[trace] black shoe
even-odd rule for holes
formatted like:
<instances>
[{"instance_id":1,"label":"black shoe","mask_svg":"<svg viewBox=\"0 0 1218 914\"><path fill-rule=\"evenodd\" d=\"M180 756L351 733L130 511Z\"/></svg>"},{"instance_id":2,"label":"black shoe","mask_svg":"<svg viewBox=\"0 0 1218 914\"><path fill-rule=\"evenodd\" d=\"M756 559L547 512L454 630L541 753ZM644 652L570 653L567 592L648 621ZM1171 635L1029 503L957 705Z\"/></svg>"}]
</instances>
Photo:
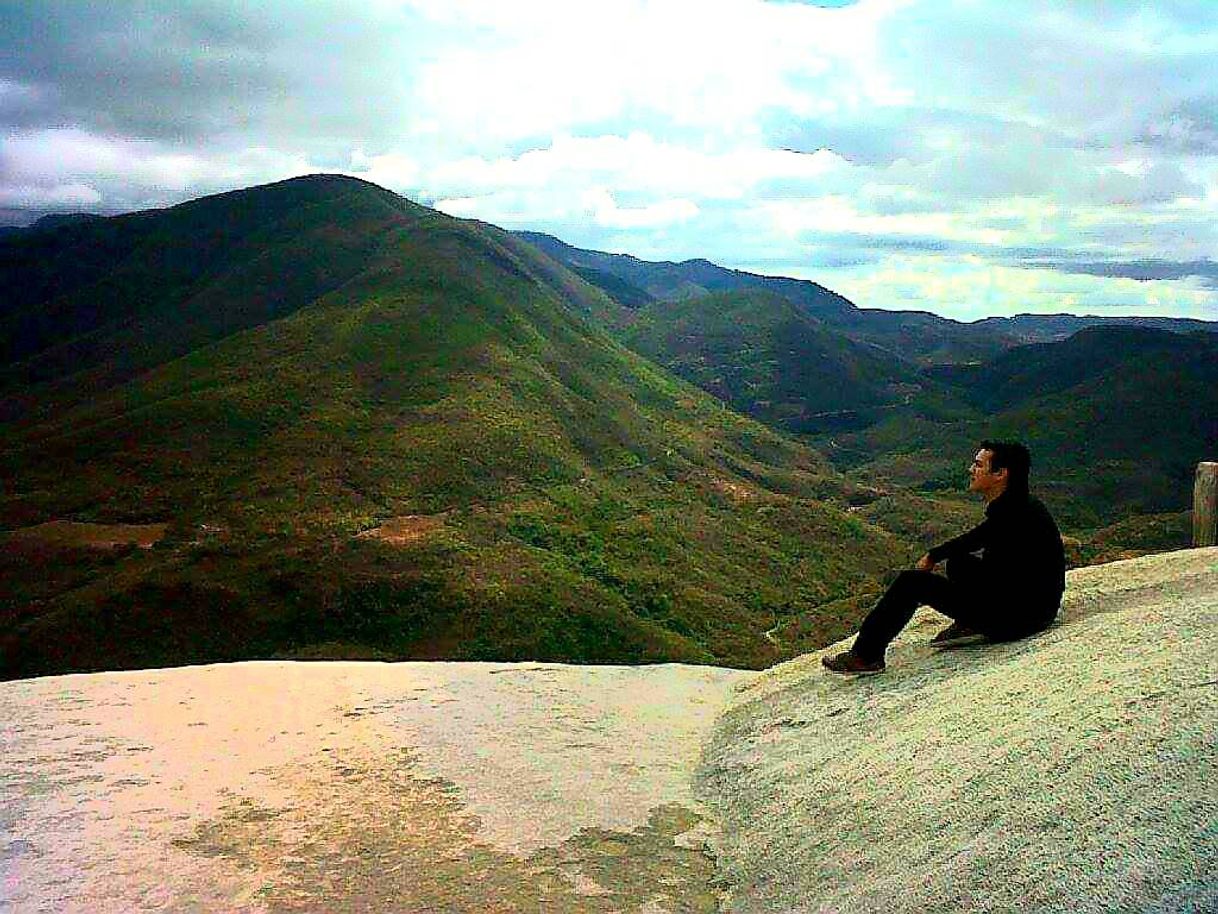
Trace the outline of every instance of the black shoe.
<instances>
[{"instance_id":1,"label":"black shoe","mask_svg":"<svg viewBox=\"0 0 1218 914\"><path fill-rule=\"evenodd\" d=\"M983 633L957 622L938 633L930 642L934 647L949 647L975 643L984 640L986 636Z\"/></svg>"},{"instance_id":2,"label":"black shoe","mask_svg":"<svg viewBox=\"0 0 1218 914\"><path fill-rule=\"evenodd\" d=\"M827 656L822 658L822 663L826 669L836 673L863 675L879 674L885 670L885 663L883 659L875 661L867 661L855 655L851 650L831 657Z\"/></svg>"}]
</instances>

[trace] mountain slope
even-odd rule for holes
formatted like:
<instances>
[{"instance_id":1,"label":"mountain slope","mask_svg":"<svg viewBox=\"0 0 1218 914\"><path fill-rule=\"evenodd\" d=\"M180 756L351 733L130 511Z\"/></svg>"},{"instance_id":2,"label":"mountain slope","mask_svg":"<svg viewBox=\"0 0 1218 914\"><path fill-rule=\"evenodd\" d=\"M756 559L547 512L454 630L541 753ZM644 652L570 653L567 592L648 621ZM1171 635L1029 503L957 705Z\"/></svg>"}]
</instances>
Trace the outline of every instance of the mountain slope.
<instances>
[{"instance_id":1,"label":"mountain slope","mask_svg":"<svg viewBox=\"0 0 1218 914\"><path fill-rule=\"evenodd\" d=\"M1061 342L1026 345L1009 350L983 365L945 369L938 374L959 387L964 395L983 409L992 412L1008 408L1033 398L1059 394L1091 381L1105 386L1116 382L1120 373L1133 370L1135 364L1160 365L1175 362L1203 370L1212 357L1218 344L1212 336L1198 334L1180 334L1164 330L1134 327L1084 328Z\"/></svg>"},{"instance_id":2,"label":"mountain slope","mask_svg":"<svg viewBox=\"0 0 1218 914\"><path fill-rule=\"evenodd\" d=\"M644 261L628 255L611 254L574 247L548 235L518 231L517 235L529 241L556 261L572 268L627 308L639 308L652 301L673 302L717 292L767 292L787 299L806 313L859 342L887 349L892 357L914 364L969 361L990 356L1015 343L1014 337L987 325L959 323L930 313L857 308L851 301L814 282L785 277L764 276L725 268L701 259L677 263ZM622 317L629 324L629 313Z\"/></svg>"},{"instance_id":3,"label":"mountain slope","mask_svg":"<svg viewBox=\"0 0 1218 914\"><path fill-rule=\"evenodd\" d=\"M629 255L612 254L577 248L548 235L532 232L517 232L516 234L557 261L574 269L615 297L624 293L630 298L618 301L635 307L649 300L678 300L712 293L747 289L773 292L791 300L817 317L844 316L856 310L854 305L843 297L813 282L780 277L770 277L724 268L703 259L688 260L680 263L644 261Z\"/></svg>"},{"instance_id":4,"label":"mountain slope","mask_svg":"<svg viewBox=\"0 0 1218 914\"><path fill-rule=\"evenodd\" d=\"M76 220L8 240L0 252L0 397L15 387L45 382L53 388L87 387L89 394L226 336L289 315L363 274L369 261L385 254L388 246L410 243L409 233L437 227L446 218L378 187L354 179L323 175L198 199L169 209L106 219ZM567 276L556 281L571 306L604 319L612 304L596 290ZM557 276L544 258L525 256L537 273ZM0 400L0 414L20 415L20 403ZM500 245L514 250L523 248L500 233Z\"/></svg>"},{"instance_id":5,"label":"mountain slope","mask_svg":"<svg viewBox=\"0 0 1218 914\"><path fill-rule=\"evenodd\" d=\"M791 300L767 291L735 291L664 303L653 303L640 310L621 336L624 343L733 406L737 410L774 426L798 433L867 426L874 418L926 384L913 367L881 350L855 342L813 318Z\"/></svg>"},{"instance_id":6,"label":"mountain slope","mask_svg":"<svg viewBox=\"0 0 1218 914\"><path fill-rule=\"evenodd\" d=\"M840 597L881 572L905 544L826 502L850 491L818 454L732 412L612 340L587 319L614 304L578 277L502 230L425 210L363 182L320 176L196 202L254 212L290 212L302 192L313 202L259 229L217 235L205 269L165 273L166 300L155 297L157 265L175 260L177 240L190 234L195 208L127 218L161 220L161 229L105 268L55 283L40 248L5 252L8 275L20 278L21 255L69 329L26 336L24 359L8 366L9 415L0 450L0 524L16 529L60 518L93 523L168 522L168 536L153 549L121 553L41 551L29 537L11 537L3 556L3 668L9 675L256 656L303 655L604 660L674 659L758 665L777 655L763 634L780 615ZM264 239L276 275L345 269L341 279L286 298L270 319L260 285L244 283L255 236ZM100 287L113 290L108 320L89 322L87 302ZM38 311L29 295L6 305L9 316ZM304 221L304 241L283 237L282 226ZM39 242L70 249L69 236Z\"/></svg>"},{"instance_id":7,"label":"mountain slope","mask_svg":"<svg viewBox=\"0 0 1218 914\"><path fill-rule=\"evenodd\" d=\"M980 411L975 417L948 421L923 418L886 420L866 430L824 441L835 461L861 480L932 489L953 488L960 474L962 442L1008 437L1028 442L1034 457L1034 481L1073 531L1115 523L1134 514L1185 511L1190 505L1195 465L1218 454L1218 338L1211 334L1179 334L1136 328L1092 328L1065 341L1017 348L987 365L935 374L956 384L960 396L975 401Z\"/></svg>"}]
</instances>

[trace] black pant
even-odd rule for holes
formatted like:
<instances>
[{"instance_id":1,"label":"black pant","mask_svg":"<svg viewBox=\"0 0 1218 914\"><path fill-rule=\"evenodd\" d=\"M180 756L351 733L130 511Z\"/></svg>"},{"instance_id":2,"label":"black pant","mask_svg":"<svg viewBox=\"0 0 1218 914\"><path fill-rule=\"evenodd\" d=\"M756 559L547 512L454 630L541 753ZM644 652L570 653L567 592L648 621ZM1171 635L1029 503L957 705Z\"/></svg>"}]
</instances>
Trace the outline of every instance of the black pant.
<instances>
[{"instance_id":1,"label":"black pant","mask_svg":"<svg viewBox=\"0 0 1218 914\"><path fill-rule=\"evenodd\" d=\"M1048 627L1055 617L1059 600L1034 599L1003 592L998 584L984 576L981 559L971 556L949 560L946 567L946 577L929 571L902 571L863 622L852 649L854 654L867 661L882 659L888 645L908 623L919 606L927 605L996 641L1011 640L1027 636Z\"/></svg>"}]
</instances>

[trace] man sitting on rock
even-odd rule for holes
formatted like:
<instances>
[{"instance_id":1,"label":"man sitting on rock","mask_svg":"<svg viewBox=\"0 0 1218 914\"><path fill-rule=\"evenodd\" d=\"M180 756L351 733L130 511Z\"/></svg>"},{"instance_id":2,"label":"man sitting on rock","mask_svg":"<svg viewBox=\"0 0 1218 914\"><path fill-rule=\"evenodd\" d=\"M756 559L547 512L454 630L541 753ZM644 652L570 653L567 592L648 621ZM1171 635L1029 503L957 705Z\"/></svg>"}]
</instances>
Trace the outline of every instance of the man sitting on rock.
<instances>
[{"instance_id":1,"label":"man sitting on rock","mask_svg":"<svg viewBox=\"0 0 1218 914\"><path fill-rule=\"evenodd\" d=\"M870 674L884 671L886 647L911 619L918 606L927 604L956 621L931 641L941 647L987 638L994 641L1016 640L1047 628L1055 618L1064 588L1065 560L1061 537L1055 522L1043 504L1028 493L1030 454L1023 444L984 441L970 465L970 490L981 494L987 502L985 521L970 531L936 547L919 560L915 570L902 571L864 621L851 650L822 660L825 667L836 673ZM935 566L946 560L946 578L934 573Z\"/></svg>"}]
</instances>

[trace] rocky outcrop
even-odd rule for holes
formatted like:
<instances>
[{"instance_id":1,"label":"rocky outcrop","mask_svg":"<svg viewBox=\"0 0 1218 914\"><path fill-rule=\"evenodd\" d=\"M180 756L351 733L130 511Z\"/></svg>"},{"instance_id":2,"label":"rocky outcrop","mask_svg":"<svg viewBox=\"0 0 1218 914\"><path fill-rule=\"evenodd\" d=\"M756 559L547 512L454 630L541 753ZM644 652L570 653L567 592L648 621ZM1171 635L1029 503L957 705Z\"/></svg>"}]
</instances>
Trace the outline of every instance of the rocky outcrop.
<instances>
[{"instance_id":1,"label":"rocky outcrop","mask_svg":"<svg viewBox=\"0 0 1218 914\"><path fill-rule=\"evenodd\" d=\"M701 775L702 792L722 825L717 854L728 895L724 908L731 912L1218 911L1218 548L1161 555L1071 571L1060 623L1025 642L937 651L927 643L944 619L924 609L891 649L886 674L853 680L824 674L817 652L772 669L743 688L717 724Z\"/></svg>"}]
</instances>

